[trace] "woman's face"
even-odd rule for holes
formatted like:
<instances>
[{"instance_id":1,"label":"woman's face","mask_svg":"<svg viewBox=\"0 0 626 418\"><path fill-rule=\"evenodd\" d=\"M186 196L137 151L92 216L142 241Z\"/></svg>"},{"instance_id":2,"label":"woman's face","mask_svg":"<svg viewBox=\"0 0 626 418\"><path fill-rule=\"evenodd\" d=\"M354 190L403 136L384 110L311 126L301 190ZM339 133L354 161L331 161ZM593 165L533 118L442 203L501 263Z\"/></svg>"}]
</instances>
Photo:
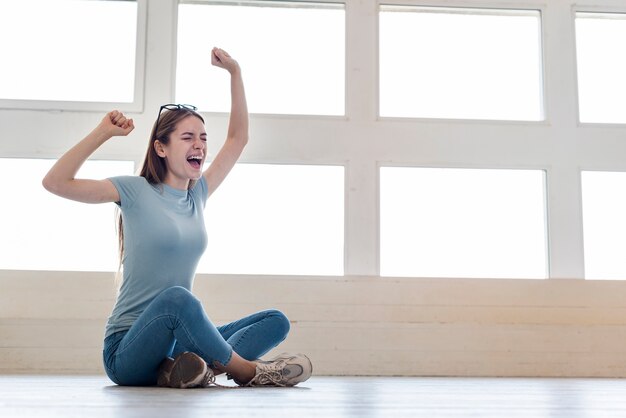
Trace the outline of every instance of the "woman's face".
<instances>
[{"instance_id":1,"label":"woman's face","mask_svg":"<svg viewBox=\"0 0 626 418\"><path fill-rule=\"evenodd\" d=\"M202 174L202 169L206 156L206 140L207 136L203 122L198 118L194 116L189 116L178 122L175 130L171 133L169 142L165 145L159 141L155 141L155 148L159 156L165 159L168 171L164 182L172 187L183 190L188 188L189 181L199 179Z\"/></svg>"}]
</instances>

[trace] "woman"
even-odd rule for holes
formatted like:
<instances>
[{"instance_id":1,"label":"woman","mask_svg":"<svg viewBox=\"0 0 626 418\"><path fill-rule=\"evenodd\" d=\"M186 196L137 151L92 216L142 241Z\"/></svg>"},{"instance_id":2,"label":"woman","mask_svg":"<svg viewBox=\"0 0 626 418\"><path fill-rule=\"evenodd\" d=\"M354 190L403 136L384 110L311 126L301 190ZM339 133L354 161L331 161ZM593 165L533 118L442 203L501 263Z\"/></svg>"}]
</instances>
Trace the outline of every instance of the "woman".
<instances>
[{"instance_id":1,"label":"woman","mask_svg":"<svg viewBox=\"0 0 626 418\"><path fill-rule=\"evenodd\" d=\"M79 168L96 149L113 136L127 136L134 128L134 122L119 111L109 112L91 133L61 157L44 178L43 185L49 191L65 198L88 203L115 202L121 209L119 232L123 279L115 306L106 326L103 354L105 369L111 380L120 385L155 385L180 388L207 386L215 383L215 375L225 372L240 386L292 386L309 378L312 370L310 360L304 355L282 355L270 361L257 360L284 339L289 331L289 321L280 311L272 310L264 311L220 327L215 327L207 317L199 300L190 293L197 263L207 243L203 212L206 200L222 182L235 164L248 140L248 114L240 66L230 55L215 47L211 53L212 64L230 72L232 103L227 140L206 171L201 172L206 156L206 134L203 118L190 105L163 105L153 128L144 164L139 176L123 176L100 180L74 179Z\"/></svg>"}]
</instances>

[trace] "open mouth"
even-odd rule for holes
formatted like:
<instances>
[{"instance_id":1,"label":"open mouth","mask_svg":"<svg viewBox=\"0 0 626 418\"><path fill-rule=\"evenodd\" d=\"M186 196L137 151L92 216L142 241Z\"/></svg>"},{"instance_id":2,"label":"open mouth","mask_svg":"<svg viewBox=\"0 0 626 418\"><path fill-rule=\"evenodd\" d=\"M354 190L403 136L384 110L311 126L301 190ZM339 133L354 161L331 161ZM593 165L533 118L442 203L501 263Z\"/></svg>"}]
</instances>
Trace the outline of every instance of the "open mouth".
<instances>
[{"instance_id":1,"label":"open mouth","mask_svg":"<svg viewBox=\"0 0 626 418\"><path fill-rule=\"evenodd\" d=\"M195 169L199 169L201 166L201 161L202 157L198 156L192 156L187 158L187 162Z\"/></svg>"}]
</instances>

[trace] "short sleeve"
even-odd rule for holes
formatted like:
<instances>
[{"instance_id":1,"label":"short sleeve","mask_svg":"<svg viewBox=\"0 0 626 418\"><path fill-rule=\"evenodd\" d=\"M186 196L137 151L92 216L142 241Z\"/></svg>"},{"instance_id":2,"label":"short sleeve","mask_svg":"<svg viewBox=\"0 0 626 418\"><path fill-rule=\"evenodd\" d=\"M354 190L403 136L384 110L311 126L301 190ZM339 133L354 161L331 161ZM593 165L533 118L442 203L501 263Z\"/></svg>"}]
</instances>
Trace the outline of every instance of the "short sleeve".
<instances>
[{"instance_id":1,"label":"short sleeve","mask_svg":"<svg viewBox=\"0 0 626 418\"><path fill-rule=\"evenodd\" d=\"M130 208L136 200L142 190L146 187L147 183L146 178L139 176L117 176L108 178L116 188L120 196L120 202L115 202L122 208Z\"/></svg>"},{"instance_id":2,"label":"short sleeve","mask_svg":"<svg viewBox=\"0 0 626 418\"><path fill-rule=\"evenodd\" d=\"M208 186L206 182L205 176L201 176L199 180L195 183L191 191L199 197L204 207L205 205L206 207L206 202L208 198Z\"/></svg>"}]
</instances>

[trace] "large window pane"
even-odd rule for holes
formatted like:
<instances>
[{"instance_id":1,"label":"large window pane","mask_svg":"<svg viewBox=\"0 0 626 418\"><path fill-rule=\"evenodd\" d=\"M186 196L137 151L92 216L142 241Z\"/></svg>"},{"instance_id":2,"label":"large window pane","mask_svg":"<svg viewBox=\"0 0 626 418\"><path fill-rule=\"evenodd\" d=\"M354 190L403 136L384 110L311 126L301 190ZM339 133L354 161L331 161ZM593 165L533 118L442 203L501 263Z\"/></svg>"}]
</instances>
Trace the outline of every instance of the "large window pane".
<instances>
[{"instance_id":1,"label":"large window pane","mask_svg":"<svg viewBox=\"0 0 626 418\"><path fill-rule=\"evenodd\" d=\"M41 181L55 161L51 160L21 159L0 159L0 187L7 198L0 207L0 229L2 236L0 243L0 269L90 271L116 271L118 265L116 229L114 214L114 204L91 205L67 200L51 194L42 187ZM79 172L78 177L101 179L116 175L133 174L133 162L121 161L87 161Z\"/></svg>"},{"instance_id":2,"label":"large window pane","mask_svg":"<svg viewBox=\"0 0 626 418\"><path fill-rule=\"evenodd\" d=\"M221 3L211 4L179 4L176 82L176 101L198 105L202 111L228 112L230 108L230 85L227 73L211 68L210 53L212 46L218 46L226 50L238 60L243 70L249 109L253 113L332 115L344 115L345 19L343 5L287 2L236 2L230 5Z\"/></svg>"},{"instance_id":3,"label":"large window pane","mask_svg":"<svg viewBox=\"0 0 626 418\"><path fill-rule=\"evenodd\" d=\"M205 219L209 241L208 248L198 268L198 272L209 273L328 275L343 275L344 239L344 167L324 166L238 164L208 202Z\"/></svg>"},{"instance_id":4,"label":"large window pane","mask_svg":"<svg viewBox=\"0 0 626 418\"><path fill-rule=\"evenodd\" d=\"M584 171L582 177L584 245L585 269L585 277L589 279L626 279L626 193L626 172L596 172Z\"/></svg>"},{"instance_id":5,"label":"large window pane","mask_svg":"<svg viewBox=\"0 0 626 418\"><path fill-rule=\"evenodd\" d=\"M112 102L133 102L134 94L136 38L137 34L137 2L131 1L24 0L8 0L0 2L0 52L2 58L2 76L0 80L0 99Z\"/></svg>"},{"instance_id":6,"label":"large window pane","mask_svg":"<svg viewBox=\"0 0 626 418\"><path fill-rule=\"evenodd\" d=\"M392 117L445 118L539 121L543 119L541 39L540 13L536 11L517 11L394 6L380 6L380 115Z\"/></svg>"},{"instance_id":7,"label":"large window pane","mask_svg":"<svg viewBox=\"0 0 626 418\"><path fill-rule=\"evenodd\" d=\"M502 170L385 167L380 170L381 215L380 238L381 275L390 276L500 278L546 278L547 274L544 172L539 170Z\"/></svg>"},{"instance_id":8,"label":"large window pane","mask_svg":"<svg viewBox=\"0 0 626 418\"><path fill-rule=\"evenodd\" d=\"M626 36L626 14L586 13L576 13L576 41L578 80L580 121L595 123L626 123L626 56L624 52Z\"/></svg>"}]
</instances>

